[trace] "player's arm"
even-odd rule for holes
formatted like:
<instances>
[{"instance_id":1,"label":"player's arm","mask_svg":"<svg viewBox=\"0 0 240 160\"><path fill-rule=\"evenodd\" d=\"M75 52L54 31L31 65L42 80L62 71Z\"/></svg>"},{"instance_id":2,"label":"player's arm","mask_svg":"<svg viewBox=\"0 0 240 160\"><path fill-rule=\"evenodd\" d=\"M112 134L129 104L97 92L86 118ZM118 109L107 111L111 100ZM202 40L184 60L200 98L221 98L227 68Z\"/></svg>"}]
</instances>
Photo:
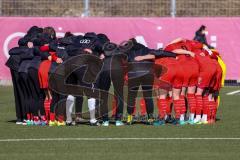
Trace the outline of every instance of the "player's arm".
<instances>
[{"instance_id":1,"label":"player's arm","mask_svg":"<svg viewBox=\"0 0 240 160\"><path fill-rule=\"evenodd\" d=\"M213 52L212 53L211 49L208 49L210 48L206 45L203 45L203 49L207 51L210 56L212 56Z\"/></svg>"},{"instance_id":2,"label":"player's arm","mask_svg":"<svg viewBox=\"0 0 240 160\"><path fill-rule=\"evenodd\" d=\"M195 53L192 52L187 50L181 49L176 49L171 52L175 53L179 55L184 55L182 54L186 55L189 55L193 57L195 56Z\"/></svg>"},{"instance_id":3,"label":"player's arm","mask_svg":"<svg viewBox=\"0 0 240 160\"><path fill-rule=\"evenodd\" d=\"M151 60L155 59L155 55L151 54L147 54L147 55L134 57L136 58L133 60L137 61L150 60Z\"/></svg>"},{"instance_id":4,"label":"player's arm","mask_svg":"<svg viewBox=\"0 0 240 160\"><path fill-rule=\"evenodd\" d=\"M151 53L152 54L156 56L158 58L168 57L172 57L175 58L176 57L176 53L170 52L172 51L167 51L160 49L158 50L152 50Z\"/></svg>"}]
</instances>

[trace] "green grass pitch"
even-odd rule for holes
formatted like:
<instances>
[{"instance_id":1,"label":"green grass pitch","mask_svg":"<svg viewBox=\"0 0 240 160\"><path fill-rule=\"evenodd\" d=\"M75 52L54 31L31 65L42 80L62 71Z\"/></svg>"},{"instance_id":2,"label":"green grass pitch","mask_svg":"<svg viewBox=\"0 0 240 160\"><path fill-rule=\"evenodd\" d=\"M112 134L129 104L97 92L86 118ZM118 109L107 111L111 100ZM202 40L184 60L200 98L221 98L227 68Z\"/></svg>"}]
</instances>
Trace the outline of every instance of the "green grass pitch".
<instances>
[{"instance_id":1,"label":"green grass pitch","mask_svg":"<svg viewBox=\"0 0 240 160\"><path fill-rule=\"evenodd\" d=\"M42 159L72 160L76 159L89 160L94 159L101 160L105 160L109 159L114 160L151 160L155 159L174 160L196 160L200 159L217 160L236 160L240 159L240 108L239 103L240 95L226 95L226 93L232 91L240 89L240 87L226 87L221 90L221 105L217 116L220 120L214 125L175 126L169 125L159 127L149 126L138 124L131 126L115 127L113 125L107 128L101 127L92 127L85 125L81 125L73 127L36 127L20 126L10 121L15 119L14 102L12 87L0 87L0 160L25 160ZM42 139L44 138L239 138L237 139L202 139L198 140L190 139L179 139L175 140L171 139L163 139L159 140L155 139L149 140L150 139L114 140L77 140L53 141L2 141L8 139Z\"/></svg>"}]
</instances>

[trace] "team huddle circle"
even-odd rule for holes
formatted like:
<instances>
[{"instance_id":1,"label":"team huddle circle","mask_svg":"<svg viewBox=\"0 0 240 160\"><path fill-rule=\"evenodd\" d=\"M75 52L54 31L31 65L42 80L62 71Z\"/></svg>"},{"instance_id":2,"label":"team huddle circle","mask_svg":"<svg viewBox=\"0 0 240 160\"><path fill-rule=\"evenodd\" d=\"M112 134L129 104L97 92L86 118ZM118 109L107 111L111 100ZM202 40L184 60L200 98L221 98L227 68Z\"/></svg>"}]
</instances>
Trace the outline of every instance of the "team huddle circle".
<instances>
[{"instance_id":1,"label":"team huddle circle","mask_svg":"<svg viewBox=\"0 0 240 160\"><path fill-rule=\"evenodd\" d=\"M63 38L57 38L54 28L33 26L28 30L26 35L18 41L18 46L9 50L9 58L5 65L10 68L14 90L17 124L32 126L69 126L80 125L103 126L108 127L111 123L117 126L132 125L139 123L145 125L161 126L166 124L173 125L189 125L214 124L216 121L217 110L219 105L219 92L223 84L225 66L218 51L211 46L206 42L205 33L207 33L205 26L201 26L193 40L182 38L175 39L160 49L154 49L146 47L134 38L124 40L118 44L111 41L108 36L102 33L88 32L83 35L75 35L70 32L66 32Z\"/></svg>"}]
</instances>

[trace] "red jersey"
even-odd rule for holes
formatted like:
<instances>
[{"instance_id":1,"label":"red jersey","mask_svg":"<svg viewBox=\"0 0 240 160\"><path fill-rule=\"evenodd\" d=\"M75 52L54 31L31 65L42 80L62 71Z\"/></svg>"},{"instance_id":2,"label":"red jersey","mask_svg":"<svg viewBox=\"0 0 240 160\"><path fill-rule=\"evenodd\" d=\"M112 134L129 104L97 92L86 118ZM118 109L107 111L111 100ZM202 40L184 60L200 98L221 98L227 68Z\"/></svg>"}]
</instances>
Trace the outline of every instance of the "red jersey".
<instances>
[{"instance_id":1,"label":"red jersey","mask_svg":"<svg viewBox=\"0 0 240 160\"><path fill-rule=\"evenodd\" d=\"M167 46L165 48L166 51L170 51L170 52L177 49L181 49L189 51L193 50L192 49L191 45L188 44L188 42L187 44L185 40L181 40L183 41L180 41L176 43L170 44ZM177 59L181 61L184 60L190 59L192 58L188 55L177 55Z\"/></svg>"}]
</instances>

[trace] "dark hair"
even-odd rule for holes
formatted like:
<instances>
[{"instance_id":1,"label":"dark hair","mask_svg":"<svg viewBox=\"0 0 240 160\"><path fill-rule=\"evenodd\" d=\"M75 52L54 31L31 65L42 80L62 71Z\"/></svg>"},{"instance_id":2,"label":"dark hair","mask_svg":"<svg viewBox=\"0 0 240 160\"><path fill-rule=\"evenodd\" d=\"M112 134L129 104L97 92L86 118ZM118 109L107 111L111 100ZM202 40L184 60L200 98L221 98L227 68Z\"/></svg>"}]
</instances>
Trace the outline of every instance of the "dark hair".
<instances>
[{"instance_id":1,"label":"dark hair","mask_svg":"<svg viewBox=\"0 0 240 160\"><path fill-rule=\"evenodd\" d=\"M99 33L101 34L97 34L98 39L102 42L104 43L109 42L110 42L110 40L105 34Z\"/></svg>"},{"instance_id":2,"label":"dark hair","mask_svg":"<svg viewBox=\"0 0 240 160\"><path fill-rule=\"evenodd\" d=\"M206 29L206 26L202 25L201 26L198 30L200 32L201 32Z\"/></svg>"},{"instance_id":3,"label":"dark hair","mask_svg":"<svg viewBox=\"0 0 240 160\"><path fill-rule=\"evenodd\" d=\"M137 43L136 39L134 38L133 38L128 39L134 44L132 45L136 45Z\"/></svg>"},{"instance_id":4,"label":"dark hair","mask_svg":"<svg viewBox=\"0 0 240 160\"><path fill-rule=\"evenodd\" d=\"M43 30L44 35L45 34L48 34L52 39L56 39L56 33L53 27L45 27Z\"/></svg>"},{"instance_id":5,"label":"dark hair","mask_svg":"<svg viewBox=\"0 0 240 160\"><path fill-rule=\"evenodd\" d=\"M68 37L75 36L69 31L65 33L64 37Z\"/></svg>"},{"instance_id":6,"label":"dark hair","mask_svg":"<svg viewBox=\"0 0 240 160\"><path fill-rule=\"evenodd\" d=\"M89 32L85 33L84 37L93 37L93 38L97 37L96 33L92 32Z\"/></svg>"}]
</instances>

